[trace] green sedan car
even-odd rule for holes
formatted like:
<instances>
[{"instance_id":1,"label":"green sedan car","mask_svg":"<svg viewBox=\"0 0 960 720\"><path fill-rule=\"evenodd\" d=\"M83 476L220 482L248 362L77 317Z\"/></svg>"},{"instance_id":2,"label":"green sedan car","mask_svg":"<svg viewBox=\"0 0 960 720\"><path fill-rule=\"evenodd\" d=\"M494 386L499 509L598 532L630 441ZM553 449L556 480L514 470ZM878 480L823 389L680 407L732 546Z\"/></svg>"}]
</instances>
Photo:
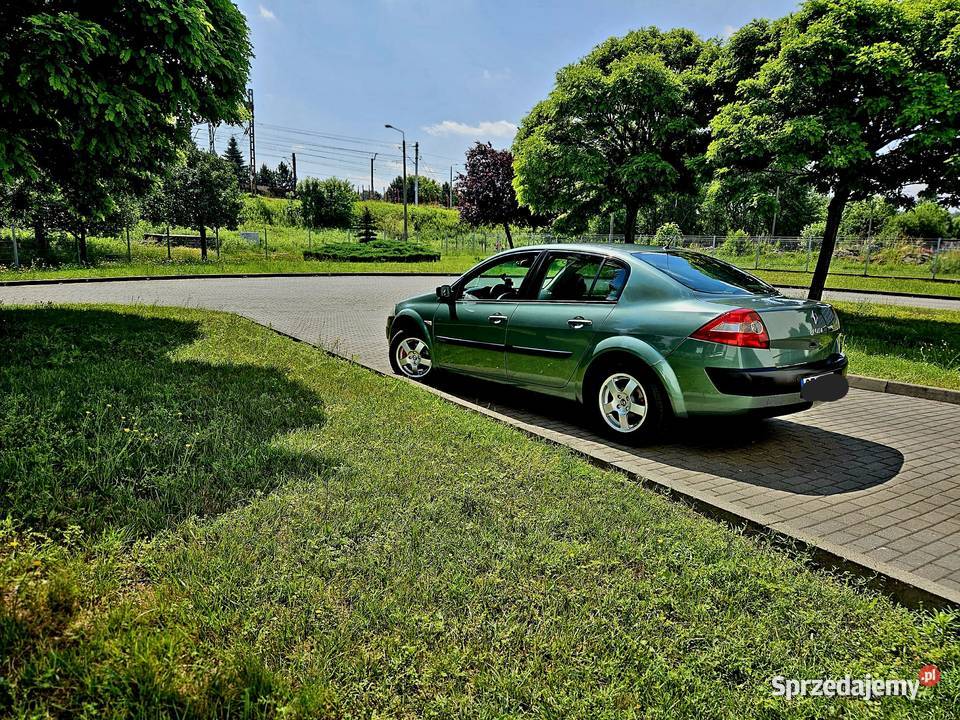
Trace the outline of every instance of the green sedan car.
<instances>
[{"instance_id":1,"label":"green sedan car","mask_svg":"<svg viewBox=\"0 0 960 720\"><path fill-rule=\"evenodd\" d=\"M487 259L450 284L398 303L386 326L391 364L396 373L422 381L443 370L580 401L599 428L617 439L649 438L667 419L701 415L760 414L771 417L807 409L813 402L840 399L846 392L846 365L838 316L829 304L788 298L758 278L708 255L684 250L628 245L565 244L510 250Z\"/></svg>"}]
</instances>

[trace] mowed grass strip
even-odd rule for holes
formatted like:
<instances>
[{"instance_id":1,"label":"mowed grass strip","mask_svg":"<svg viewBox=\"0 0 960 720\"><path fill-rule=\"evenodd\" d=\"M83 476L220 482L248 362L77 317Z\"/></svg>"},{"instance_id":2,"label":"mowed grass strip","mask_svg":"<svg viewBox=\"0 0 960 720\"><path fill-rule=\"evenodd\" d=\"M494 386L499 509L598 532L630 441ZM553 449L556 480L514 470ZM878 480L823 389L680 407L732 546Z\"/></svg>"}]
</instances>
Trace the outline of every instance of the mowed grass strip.
<instances>
[{"instance_id":1,"label":"mowed grass strip","mask_svg":"<svg viewBox=\"0 0 960 720\"><path fill-rule=\"evenodd\" d=\"M45 308L0 310L0 513L6 516L0 536L0 713L14 717L269 717L422 716L679 717L954 717L960 688L956 672L960 654L955 615L906 610L853 579L811 570L803 558L704 518L614 472L601 471L563 449L538 441L397 379L382 377L229 315L183 309ZM913 702L774 698L770 677L875 676L913 679L925 663L939 664L944 679Z\"/></svg>"},{"instance_id":2,"label":"mowed grass strip","mask_svg":"<svg viewBox=\"0 0 960 720\"><path fill-rule=\"evenodd\" d=\"M835 302L834 306L839 310L845 341L845 352L850 360L849 373L918 384L960 390L960 311L941 310L877 304Z\"/></svg>"}]
</instances>

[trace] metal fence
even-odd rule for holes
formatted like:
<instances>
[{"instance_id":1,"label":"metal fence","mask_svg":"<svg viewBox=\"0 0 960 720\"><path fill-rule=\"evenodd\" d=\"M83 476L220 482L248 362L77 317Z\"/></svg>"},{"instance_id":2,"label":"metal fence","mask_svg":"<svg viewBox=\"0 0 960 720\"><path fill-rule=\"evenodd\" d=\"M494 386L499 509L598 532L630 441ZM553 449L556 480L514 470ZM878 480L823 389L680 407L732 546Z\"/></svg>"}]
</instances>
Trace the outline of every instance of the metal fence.
<instances>
[{"instance_id":1,"label":"metal fence","mask_svg":"<svg viewBox=\"0 0 960 720\"><path fill-rule=\"evenodd\" d=\"M960 282L960 240L949 238L884 239L841 236L837 242L831 262L831 274L910 279L928 279ZM634 240L639 244L664 244L711 254L746 269L787 273L810 273L815 266L821 243L821 238L730 235L679 236L666 240L642 234ZM91 260L114 263L163 261L184 262L195 260L199 255L195 241L172 234L170 245L166 243L165 230L141 225L104 242L100 239ZM255 228L246 239L233 232L223 246L224 258L296 259L323 239L308 229L264 226ZM73 235L57 232L48 238L49 250L43 254L29 231L8 227L0 228L0 267L30 266L46 255L52 265L79 263L79 248ZM463 229L438 237L412 235L410 239L439 250L442 256L460 256L485 257L509 246L503 230ZM514 247L562 242L623 243L623 236L612 234L561 235L545 232L513 232L512 237ZM208 238L208 256L212 259L220 258L221 245L212 231ZM339 231L335 240L350 241L356 239L352 231ZM389 236L381 230L380 237Z\"/></svg>"},{"instance_id":2,"label":"metal fence","mask_svg":"<svg viewBox=\"0 0 960 720\"><path fill-rule=\"evenodd\" d=\"M888 278L960 280L960 240L947 238L867 239L856 237L839 237L831 261L831 274L840 275L884 277ZM745 269L791 273L810 273L814 269L823 238L779 236L732 236L716 235L680 236L665 240L652 235L638 235L633 242L643 245L665 245L711 254ZM441 250L445 254L470 253L480 255L493 253L508 246L503 231L477 231L442 240ZM612 234L557 235L549 233L513 233L513 243L515 247L560 242L623 243L623 236Z\"/></svg>"}]
</instances>

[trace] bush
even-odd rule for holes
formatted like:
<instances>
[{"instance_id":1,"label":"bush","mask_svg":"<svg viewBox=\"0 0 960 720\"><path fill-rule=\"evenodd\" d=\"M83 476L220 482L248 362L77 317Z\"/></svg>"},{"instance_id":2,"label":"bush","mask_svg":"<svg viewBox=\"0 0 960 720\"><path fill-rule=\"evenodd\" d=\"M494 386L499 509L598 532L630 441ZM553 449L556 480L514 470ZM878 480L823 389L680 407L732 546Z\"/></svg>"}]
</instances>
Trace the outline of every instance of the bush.
<instances>
[{"instance_id":1,"label":"bush","mask_svg":"<svg viewBox=\"0 0 960 720\"><path fill-rule=\"evenodd\" d=\"M668 246L677 244L682 241L683 235L679 226L675 223L669 222L661 225L656 232L653 239L653 245Z\"/></svg>"},{"instance_id":2,"label":"bush","mask_svg":"<svg viewBox=\"0 0 960 720\"><path fill-rule=\"evenodd\" d=\"M460 221L458 211L435 206L409 206L409 234L416 234L419 240L433 241L454 236L460 231ZM391 236L401 236L403 231L403 204L377 201L355 203L353 213L356 222L362 214L365 207L369 209L374 218L376 226Z\"/></svg>"},{"instance_id":3,"label":"bush","mask_svg":"<svg viewBox=\"0 0 960 720\"><path fill-rule=\"evenodd\" d=\"M721 252L731 255L738 256L746 255L750 250L750 242L748 233L742 230L730 230L721 247Z\"/></svg>"},{"instance_id":4,"label":"bush","mask_svg":"<svg viewBox=\"0 0 960 720\"><path fill-rule=\"evenodd\" d=\"M439 261L441 255L418 244L408 242L375 240L363 244L345 243L332 243L313 251L307 251L303 253L305 260L325 260L347 262L431 262Z\"/></svg>"},{"instance_id":5,"label":"bush","mask_svg":"<svg viewBox=\"0 0 960 720\"><path fill-rule=\"evenodd\" d=\"M353 187L348 181L335 178L320 180L309 178L298 183L298 194L301 204L301 214L304 223L310 227L317 228L329 227L344 228L350 227L353 222L353 204L357 197Z\"/></svg>"}]
</instances>

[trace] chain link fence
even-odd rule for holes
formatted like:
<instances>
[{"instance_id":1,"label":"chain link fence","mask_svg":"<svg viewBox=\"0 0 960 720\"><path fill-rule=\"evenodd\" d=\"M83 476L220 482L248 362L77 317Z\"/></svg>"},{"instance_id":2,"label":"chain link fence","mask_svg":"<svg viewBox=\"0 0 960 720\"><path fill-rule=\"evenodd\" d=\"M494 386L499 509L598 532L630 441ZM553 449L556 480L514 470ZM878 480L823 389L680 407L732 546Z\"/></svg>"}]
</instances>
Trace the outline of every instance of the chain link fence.
<instances>
[{"instance_id":1,"label":"chain link fence","mask_svg":"<svg viewBox=\"0 0 960 720\"><path fill-rule=\"evenodd\" d=\"M903 238L891 239L840 237L831 260L831 274L902 279L925 279L960 282L960 240L951 238ZM636 236L636 244L667 245L712 254L745 269L800 274L813 272L821 244L821 238L773 236L728 235L677 236L667 240L648 235ZM325 230L263 225L234 231L208 232L208 259L302 259L303 251L328 242L351 242L357 239L355 230ZM199 238L194 230L171 229L168 243L166 228L140 224L111 238L91 238L88 242L88 255L98 263L192 262L199 259ZM44 265L77 265L80 260L79 242L71 233L55 232L39 243L28 228L0 227L0 269ZM437 238L412 234L410 240L439 251L442 256L485 257L508 247L504 230L464 228ZM512 232L514 247L564 242L623 243L623 235L611 234L558 235L551 232ZM377 235L385 239L400 239L382 230Z\"/></svg>"}]
</instances>

